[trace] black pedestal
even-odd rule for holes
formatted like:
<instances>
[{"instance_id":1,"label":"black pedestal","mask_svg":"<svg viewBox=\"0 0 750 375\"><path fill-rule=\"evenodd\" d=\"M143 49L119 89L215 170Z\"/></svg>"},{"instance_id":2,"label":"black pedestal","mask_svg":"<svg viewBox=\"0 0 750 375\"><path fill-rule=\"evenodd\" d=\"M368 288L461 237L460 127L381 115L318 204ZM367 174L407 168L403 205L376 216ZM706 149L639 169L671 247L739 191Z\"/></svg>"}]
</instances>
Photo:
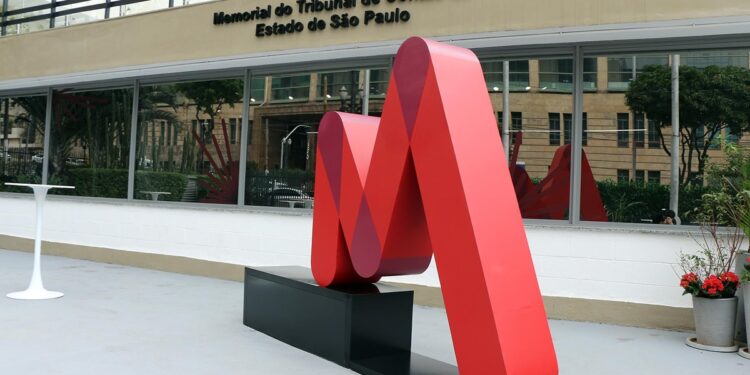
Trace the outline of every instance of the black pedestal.
<instances>
[{"instance_id":1,"label":"black pedestal","mask_svg":"<svg viewBox=\"0 0 750 375\"><path fill-rule=\"evenodd\" d=\"M459 374L454 366L411 353L411 331L413 299L413 292L382 285L370 285L353 288L323 288L315 284L309 269L301 267L268 267L255 269L246 267L243 324L286 343L366 375L432 375Z\"/></svg>"}]
</instances>

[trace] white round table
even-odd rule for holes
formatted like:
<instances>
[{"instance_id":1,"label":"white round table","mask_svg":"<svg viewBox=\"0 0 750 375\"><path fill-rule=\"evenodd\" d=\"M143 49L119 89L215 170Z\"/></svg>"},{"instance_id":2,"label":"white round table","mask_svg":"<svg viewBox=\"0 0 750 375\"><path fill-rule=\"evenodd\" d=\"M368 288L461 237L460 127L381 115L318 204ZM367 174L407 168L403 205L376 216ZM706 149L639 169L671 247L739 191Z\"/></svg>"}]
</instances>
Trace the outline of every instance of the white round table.
<instances>
[{"instance_id":1,"label":"white round table","mask_svg":"<svg viewBox=\"0 0 750 375\"><path fill-rule=\"evenodd\" d=\"M26 290L7 294L7 297L14 299L27 300L36 300L58 298L64 296L63 292L49 291L44 288L42 280L40 263L41 253L41 243L42 225L43 209L44 203L48 190L55 188L68 189L75 189L71 186L15 183L6 183L4 185L29 187L33 190L36 201L36 229L34 249L34 261L32 275L30 283Z\"/></svg>"}]
</instances>

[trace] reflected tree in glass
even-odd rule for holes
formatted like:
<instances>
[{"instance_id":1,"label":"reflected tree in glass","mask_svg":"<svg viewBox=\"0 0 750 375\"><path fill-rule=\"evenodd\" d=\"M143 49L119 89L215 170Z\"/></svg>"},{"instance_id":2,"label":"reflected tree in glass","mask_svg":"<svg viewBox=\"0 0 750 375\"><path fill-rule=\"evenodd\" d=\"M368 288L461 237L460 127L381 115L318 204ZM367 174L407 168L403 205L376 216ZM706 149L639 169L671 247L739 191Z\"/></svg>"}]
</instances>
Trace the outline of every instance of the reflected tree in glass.
<instances>
[{"instance_id":1,"label":"reflected tree in glass","mask_svg":"<svg viewBox=\"0 0 750 375\"><path fill-rule=\"evenodd\" d=\"M708 66L702 69L682 65L680 69L680 124L681 158L680 179L681 184L694 184L701 185L709 155L709 151L717 146L716 142L725 128L734 135L750 130L750 80L750 69L733 66ZM634 112L641 112L661 125L653 127L657 130L662 149L666 154L672 156L666 141L670 136L663 133L665 128L671 129L671 67L657 65L652 65L644 68L643 72L631 83L626 94L626 103ZM694 171L694 160L697 160L697 171Z\"/></svg>"},{"instance_id":2,"label":"reflected tree in glass","mask_svg":"<svg viewBox=\"0 0 750 375\"><path fill-rule=\"evenodd\" d=\"M117 198L125 198L127 194L127 171L129 156L129 143L132 107L132 88L83 92L55 91L53 98L53 120L50 137L51 142L49 159L50 183L77 186L73 193L77 195Z\"/></svg>"},{"instance_id":3,"label":"reflected tree in glass","mask_svg":"<svg viewBox=\"0 0 750 375\"><path fill-rule=\"evenodd\" d=\"M169 193L159 195L158 200L194 202L227 203L236 203L237 191L238 153L228 147L229 137L225 132L224 117L230 117L235 125L234 137L238 136L237 123L241 116L234 108L242 99L243 84L241 80L224 80L220 81L189 82L144 86L140 90L136 161L135 199L151 199L155 192Z\"/></svg>"},{"instance_id":4,"label":"reflected tree in glass","mask_svg":"<svg viewBox=\"0 0 750 375\"><path fill-rule=\"evenodd\" d=\"M44 136L44 123L46 104L46 96L31 96L27 97L4 98L0 100L0 191L11 191L28 193L28 189L5 186L4 182L40 183L42 168L42 147Z\"/></svg>"}]
</instances>

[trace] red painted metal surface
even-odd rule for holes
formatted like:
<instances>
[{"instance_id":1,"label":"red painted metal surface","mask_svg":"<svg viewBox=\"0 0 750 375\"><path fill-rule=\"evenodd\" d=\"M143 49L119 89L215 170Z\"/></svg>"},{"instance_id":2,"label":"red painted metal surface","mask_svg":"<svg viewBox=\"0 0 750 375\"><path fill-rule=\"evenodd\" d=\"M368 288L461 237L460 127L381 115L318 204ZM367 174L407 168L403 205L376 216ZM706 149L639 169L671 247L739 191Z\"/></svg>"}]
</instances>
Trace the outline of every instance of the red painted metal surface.
<instances>
[{"instance_id":1,"label":"red painted metal surface","mask_svg":"<svg viewBox=\"0 0 750 375\"><path fill-rule=\"evenodd\" d=\"M559 147L554 154L547 176L535 186L525 170L517 165L518 154L521 146L522 133L518 133L515 138L510 166L512 180L522 217L526 218L562 220L568 218L570 192L571 165L572 161L570 144ZM582 149L581 176L581 219L589 221L608 221L608 217L589 163L585 151Z\"/></svg>"},{"instance_id":2,"label":"red painted metal surface","mask_svg":"<svg viewBox=\"0 0 750 375\"><path fill-rule=\"evenodd\" d=\"M321 286L374 282L382 276L422 273L435 255L460 374L477 374L544 375L557 373L556 358L536 277L510 175L480 65L475 55L468 50L411 37L400 48L395 61L382 118L333 112L326 114L319 127L313 232L312 267L315 278Z\"/></svg>"},{"instance_id":3,"label":"red painted metal surface","mask_svg":"<svg viewBox=\"0 0 750 375\"><path fill-rule=\"evenodd\" d=\"M218 158L218 163L211 154L207 146L196 131L196 129L192 129L192 135L204 155L212 167L212 170L205 171L204 175L208 178L198 182L201 187L207 191L207 195L200 202L209 203L229 204L237 202L238 192L239 162L233 159L228 137L225 119L221 118L221 123L224 139L225 151L227 155L226 161L216 137L213 133L210 136L215 149L215 153Z\"/></svg>"}]
</instances>

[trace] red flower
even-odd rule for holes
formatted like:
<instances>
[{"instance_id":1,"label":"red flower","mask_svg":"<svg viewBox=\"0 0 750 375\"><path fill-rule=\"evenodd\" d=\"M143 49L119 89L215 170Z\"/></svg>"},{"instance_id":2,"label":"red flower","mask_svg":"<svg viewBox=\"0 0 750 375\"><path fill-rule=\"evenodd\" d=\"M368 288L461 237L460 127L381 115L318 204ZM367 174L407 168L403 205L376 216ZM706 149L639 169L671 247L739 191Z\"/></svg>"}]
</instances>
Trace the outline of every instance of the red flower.
<instances>
[{"instance_id":1,"label":"red flower","mask_svg":"<svg viewBox=\"0 0 750 375\"><path fill-rule=\"evenodd\" d=\"M705 292L711 297L715 297L717 294L721 293L724 289L724 285L722 281L715 275L711 275L705 280L701 286L701 288Z\"/></svg>"},{"instance_id":2,"label":"red flower","mask_svg":"<svg viewBox=\"0 0 750 375\"><path fill-rule=\"evenodd\" d=\"M691 272L692 273L685 274L681 277L680 286L684 288L686 288L691 284L696 283L698 282L698 278L695 274Z\"/></svg>"},{"instance_id":3,"label":"red flower","mask_svg":"<svg viewBox=\"0 0 750 375\"><path fill-rule=\"evenodd\" d=\"M737 275L735 273L731 272L726 272L720 275L720 280L724 283L730 283L735 284L739 283L739 279Z\"/></svg>"}]
</instances>

